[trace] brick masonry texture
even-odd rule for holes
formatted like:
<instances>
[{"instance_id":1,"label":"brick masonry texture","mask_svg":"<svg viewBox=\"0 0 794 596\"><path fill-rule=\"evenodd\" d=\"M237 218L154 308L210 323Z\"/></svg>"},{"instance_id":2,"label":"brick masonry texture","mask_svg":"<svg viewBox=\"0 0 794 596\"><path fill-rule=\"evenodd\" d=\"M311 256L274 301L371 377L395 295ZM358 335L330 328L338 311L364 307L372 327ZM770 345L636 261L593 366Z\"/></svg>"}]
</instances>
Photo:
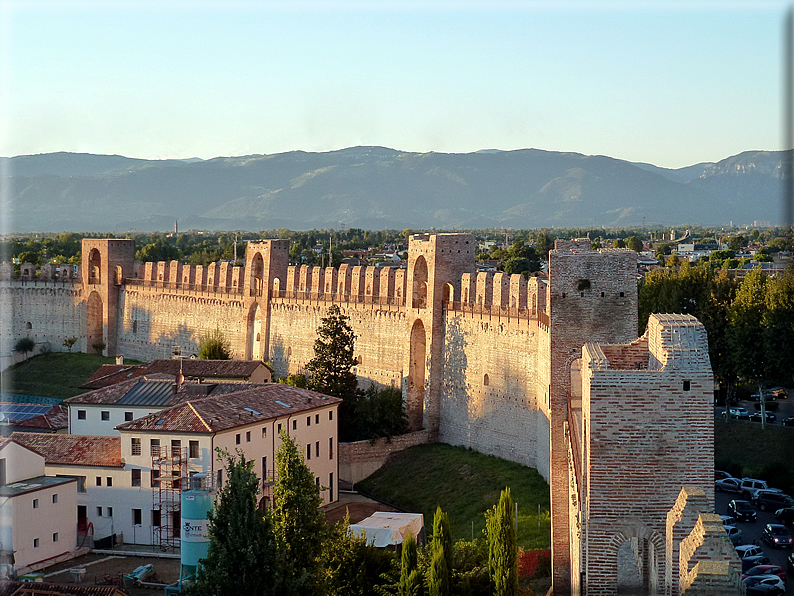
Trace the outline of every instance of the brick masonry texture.
<instances>
[{"instance_id":1,"label":"brick masonry texture","mask_svg":"<svg viewBox=\"0 0 794 596\"><path fill-rule=\"evenodd\" d=\"M290 267L287 240L250 241L246 249L246 268L218 262L205 267L169 262L136 264L131 240L85 239L78 283L37 282L35 269L25 268L26 281L10 279L7 270L0 270L0 290L12 306L13 314L0 313L5 356L14 340L30 332L23 322L29 321L37 338L58 350L65 336L78 335L83 350L104 339L107 353L145 360L168 357L178 348L184 356L196 352L202 336L217 329L224 334L237 358L270 360L277 376L301 372L312 356L317 327L333 303L349 318L356 337L357 376L361 385L393 386L402 389L412 430L456 444L536 467L551 484L553 593L580 593L582 577L590 594L614 593L618 547L627 540L652 586L667 587L665 520L682 486L703 487L712 503L711 376L703 329L695 319L661 315L649 323L647 336L637 339L636 253L629 250L590 250L590 240L558 241L549 256L548 278L475 272L476 238L470 234L417 234L410 238L407 269ZM345 448L353 476L382 460L393 447ZM663 491L652 480L660 477L669 478Z\"/></svg>"}]
</instances>

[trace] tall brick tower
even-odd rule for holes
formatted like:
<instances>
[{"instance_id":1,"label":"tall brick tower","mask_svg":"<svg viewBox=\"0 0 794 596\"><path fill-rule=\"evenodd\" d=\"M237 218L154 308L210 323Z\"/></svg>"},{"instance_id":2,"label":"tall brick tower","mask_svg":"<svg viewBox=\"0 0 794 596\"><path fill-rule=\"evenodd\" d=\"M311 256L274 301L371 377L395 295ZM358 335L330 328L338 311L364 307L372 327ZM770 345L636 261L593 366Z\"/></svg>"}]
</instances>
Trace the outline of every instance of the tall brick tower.
<instances>
[{"instance_id":1,"label":"tall brick tower","mask_svg":"<svg viewBox=\"0 0 794 596\"><path fill-rule=\"evenodd\" d=\"M246 248L246 263L243 296L248 309L246 353L246 359L262 360L267 358L269 346L268 341L270 326L270 298L274 296L276 284L283 290L286 284L289 261L289 240L281 239L277 240L265 240L257 242L248 242Z\"/></svg>"},{"instance_id":2,"label":"tall brick tower","mask_svg":"<svg viewBox=\"0 0 794 596\"><path fill-rule=\"evenodd\" d=\"M570 590L570 560L568 470L568 453L565 431L571 382L571 363L581 357L581 348L586 342L627 343L637 337L637 301L636 252L626 249L603 249L593 252L589 238L569 241L556 240L554 249L549 254L549 291L548 302L550 346L549 365L550 452L553 587L555 594L567 594Z\"/></svg>"},{"instance_id":3,"label":"tall brick tower","mask_svg":"<svg viewBox=\"0 0 794 596\"><path fill-rule=\"evenodd\" d=\"M460 297L461 274L473 272L476 249L476 237L471 234L416 234L411 237L409 243L408 270L406 296L407 328L410 340L408 371L408 417L411 428L415 430L425 427L438 431L440 418L440 401L443 355L443 303Z\"/></svg>"},{"instance_id":4,"label":"tall brick tower","mask_svg":"<svg viewBox=\"0 0 794 596\"><path fill-rule=\"evenodd\" d=\"M118 239L93 239L87 238L82 240L82 275L83 295L87 301L86 334L86 351L95 351L93 346L99 342L105 342L107 355L115 355L118 333L117 327L119 310L118 306L120 289L124 279L133 276L135 251L134 240Z\"/></svg>"}]
</instances>

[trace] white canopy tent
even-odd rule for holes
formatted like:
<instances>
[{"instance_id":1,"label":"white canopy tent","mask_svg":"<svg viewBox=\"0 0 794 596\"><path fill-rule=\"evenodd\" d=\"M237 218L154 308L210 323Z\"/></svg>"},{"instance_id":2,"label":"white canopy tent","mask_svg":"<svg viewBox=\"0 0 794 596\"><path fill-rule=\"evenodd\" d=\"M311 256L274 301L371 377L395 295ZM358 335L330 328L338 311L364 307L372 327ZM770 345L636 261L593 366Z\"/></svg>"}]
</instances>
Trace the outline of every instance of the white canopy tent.
<instances>
[{"instance_id":1,"label":"white canopy tent","mask_svg":"<svg viewBox=\"0 0 794 596\"><path fill-rule=\"evenodd\" d=\"M358 523L349 525L350 532L357 537L366 536L367 545L383 548L400 544L411 534L419 542L424 525L422 513L417 513L375 512L374 514Z\"/></svg>"}]
</instances>

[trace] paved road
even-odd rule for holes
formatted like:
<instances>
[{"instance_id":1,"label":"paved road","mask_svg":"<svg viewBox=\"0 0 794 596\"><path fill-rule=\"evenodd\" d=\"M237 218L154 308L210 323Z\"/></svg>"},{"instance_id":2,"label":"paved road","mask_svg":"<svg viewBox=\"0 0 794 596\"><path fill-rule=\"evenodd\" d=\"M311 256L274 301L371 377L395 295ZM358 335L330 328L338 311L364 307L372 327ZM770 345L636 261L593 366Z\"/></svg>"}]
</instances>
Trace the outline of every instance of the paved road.
<instances>
[{"instance_id":1,"label":"paved road","mask_svg":"<svg viewBox=\"0 0 794 596\"><path fill-rule=\"evenodd\" d=\"M764 512L757 510L757 522L737 522L736 526L743 531L742 544L751 544L755 542L761 545L766 556L770 559L771 563L786 569L786 558L792 549L774 549L765 543L761 543L761 534L764 527L767 523L779 523L774 517L774 512ZM740 495L717 492L715 498L716 514L727 514L728 503L733 499L741 499ZM786 594L794 595L794 575L789 570L788 574Z\"/></svg>"}]
</instances>

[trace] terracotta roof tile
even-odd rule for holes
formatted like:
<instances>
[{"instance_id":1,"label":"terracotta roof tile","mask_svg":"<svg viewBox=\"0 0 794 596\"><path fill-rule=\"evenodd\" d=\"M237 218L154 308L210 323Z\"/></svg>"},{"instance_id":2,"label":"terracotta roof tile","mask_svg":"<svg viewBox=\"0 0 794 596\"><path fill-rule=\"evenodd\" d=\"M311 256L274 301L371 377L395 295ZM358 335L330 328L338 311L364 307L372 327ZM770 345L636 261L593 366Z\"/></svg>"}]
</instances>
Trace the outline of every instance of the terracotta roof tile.
<instances>
[{"instance_id":1,"label":"terracotta roof tile","mask_svg":"<svg viewBox=\"0 0 794 596\"><path fill-rule=\"evenodd\" d=\"M60 464L86 466L117 467L123 467L121 456L121 437L90 436L44 433L26 433L16 432L11 435L11 439L24 446L36 451L44 456L46 464Z\"/></svg>"},{"instance_id":2,"label":"terracotta roof tile","mask_svg":"<svg viewBox=\"0 0 794 596\"><path fill-rule=\"evenodd\" d=\"M262 366L268 367L261 361L229 360L169 359L156 359L149 363L146 368L147 373L165 373L175 375L181 372L185 377L208 378L247 378Z\"/></svg>"},{"instance_id":3,"label":"terracotta roof tile","mask_svg":"<svg viewBox=\"0 0 794 596\"><path fill-rule=\"evenodd\" d=\"M0 596L38 596L42 595L55 596L126 596L127 593L113 586L96 586L65 584L42 583L34 582L2 581L0 584Z\"/></svg>"},{"instance_id":4,"label":"terracotta roof tile","mask_svg":"<svg viewBox=\"0 0 794 596\"><path fill-rule=\"evenodd\" d=\"M146 370L146 365L126 365L104 364L92 375L88 379L81 387L88 389L98 389L119 383L119 382L145 374Z\"/></svg>"},{"instance_id":5,"label":"terracotta roof tile","mask_svg":"<svg viewBox=\"0 0 794 596\"><path fill-rule=\"evenodd\" d=\"M18 428L37 428L55 431L68 428L68 408L61 405L55 405L47 413L40 415L15 423L14 426Z\"/></svg>"},{"instance_id":6,"label":"terracotta roof tile","mask_svg":"<svg viewBox=\"0 0 794 596\"><path fill-rule=\"evenodd\" d=\"M176 432L197 432L204 433L217 432L253 423L307 411L340 403L341 399L280 383L267 383L228 394L190 400L133 421L124 423L115 428L122 430L130 430Z\"/></svg>"}]
</instances>

